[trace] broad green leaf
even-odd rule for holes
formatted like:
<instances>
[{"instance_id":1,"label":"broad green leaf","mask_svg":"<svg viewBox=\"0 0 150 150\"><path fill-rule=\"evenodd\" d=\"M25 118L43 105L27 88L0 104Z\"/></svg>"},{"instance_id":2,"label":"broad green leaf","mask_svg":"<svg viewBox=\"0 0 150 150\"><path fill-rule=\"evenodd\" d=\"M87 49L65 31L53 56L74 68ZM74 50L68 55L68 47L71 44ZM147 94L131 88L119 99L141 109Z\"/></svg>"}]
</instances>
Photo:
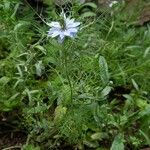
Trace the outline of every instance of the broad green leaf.
<instances>
[{"instance_id":1,"label":"broad green leaf","mask_svg":"<svg viewBox=\"0 0 150 150\"><path fill-rule=\"evenodd\" d=\"M139 116L142 117L146 115L150 115L150 105L147 105L144 110L139 113Z\"/></svg>"},{"instance_id":2,"label":"broad green leaf","mask_svg":"<svg viewBox=\"0 0 150 150\"><path fill-rule=\"evenodd\" d=\"M147 57L150 52L150 47L146 48L146 49L143 56L144 58Z\"/></svg>"},{"instance_id":3,"label":"broad green leaf","mask_svg":"<svg viewBox=\"0 0 150 150\"><path fill-rule=\"evenodd\" d=\"M94 3L91 2L83 4L81 8L89 6L87 7L90 7L96 9L97 7L98 6Z\"/></svg>"},{"instance_id":4,"label":"broad green leaf","mask_svg":"<svg viewBox=\"0 0 150 150\"><path fill-rule=\"evenodd\" d=\"M100 147L95 150L110 150L108 148Z\"/></svg>"},{"instance_id":5,"label":"broad green leaf","mask_svg":"<svg viewBox=\"0 0 150 150\"><path fill-rule=\"evenodd\" d=\"M107 136L107 134L102 132L97 132L91 135L92 140L101 140L102 138L106 138Z\"/></svg>"},{"instance_id":6,"label":"broad green leaf","mask_svg":"<svg viewBox=\"0 0 150 150\"><path fill-rule=\"evenodd\" d=\"M17 3L14 8L14 11L12 15L11 16L12 19L16 14L18 9L19 9L20 3Z\"/></svg>"},{"instance_id":7,"label":"broad green leaf","mask_svg":"<svg viewBox=\"0 0 150 150\"><path fill-rule=\"evenodd\" d=\"M148 105L147 101L140 98L137 98L136 101L135 101L137 106L143 110L144 109L145 109Z\"/></svg>"},{"instance_id":8,"label":"broad green leaf","mask_svg":"<svg viewBox=\"0 0 150 150\"><path fill-rule=\"evenodd\" d=\"M43 65L41 60L39 61L35 64L36 72L37 75L40 76L42 75Z\"/></svg>"},{"instance_id":9,"label":"broad green leaf","mask_svg":"<svg viewBox=\"0 0 150 150\"><path fill-rule=\"evenodd\" d=\"M97 148L99 145L97 141L90 141L86 140L85 139L84 144L91 148Z\"/></svg>"},{"instance_id":10,"label":"broad green leaf","mask_svg":"<svg viewBox=\"0 0 150 150\"><path fill-rule=\"evenodd\" d=\"M124 142L123 144L124 139L122 134L118 134L115 138L113 142L110 150L124 150Z\"/></svg>"},{"instance_id":11,"label":"broad green leaf","mask_svg":"<svg viewBox=\"0 0 150 150\"><path fill-rule=\"evenodd\" d=\"M36 147L33 145L23 145L23 149L21 150L40 150L40 147Z\"/></svg>"},{"instance_id":12,"label":"broad green leaf","mask_svg":"<svg viewBox=\"0 0 150 150\"><path fill-rule=\"evenodd\" d=\"M104 57L102 55L101 57L100 55L99 60L100 74L102 82L103 82L103 85L107 85L109 81L109 78L108 67L107 63Z\"/></svg>"},{"instance_id":13,"label":"broad green leaf","mask_svg":"<svg viewBox=\"0 0 150 150\"><path fill-rule=\"evenodd\" d=\"M133 78L132 80L131 78L132 82L132 83L134 87L138 92L139 90L139 89L138 85Z\"/></svg>"},{"instance_id":14,"label":"broad green leaf","mask_svg":"<svg viewBox=\"0 0 150 150\"><path fill-rule=\"evenodd\" d=\"M81 18L92 17L96 16L96 14L92 12L86 12L82 14L81 17Z\"/></svg>"},{"instance_id":15,"label":"broad green leaf","mask_svg":"<svg viewBox=\"0 0 150 150\"><path fill-rule=\"evenodd\" d=\"M16 93L16 94L12 96L7 100L11 101L16 99L16 97L21 93Z\"/></svg>"},{"instance_id":16,"label":"broad green leaf","mask_svg":"<svg viewBox=\"0 0 150 150\"><path fill-rule=\"evenodd\" d=\"M4 9L7 11L9 11L11 3L12 2L6 1L4 1Z\"/></svg>"},{"instance_id":17,"label":"broad green leaf","mask_svg":"<svg viewBox=\"0 0 150 150\"><path fill-rule=\"evenodd\" d=\"M101 94L103 98L104 97L107 96L110 92L112 88L113 87L107 86L102 90Z\"/></svg>"},{"instance_id":18,"label":"broad green leaf","mask_svg":"<svg viewBox=\"0 0 150 150\"><path fill-rule=\"evenodd\" d=\"M0 78L0 85L4 86L5 85L10 81L10 78L5 76L4 76Z\"/></svg>"},{"instance_id":19,"label":"broad green leaf","mask_svg":"<svg viewBox=\"0 0 150 150\"><path fill-rule=\"evenodd\" d=\"M44 54L46 55L46 50L43 46L37 45L36 45L33 47L39 50Z\"/></svg>"},{"instance_id":20,"label":"broad green leaf","mask_svg":"<svg viewBox=\"0 0 150 150\"><path fill-rule=\"evenodd\" d=\"M14 31L16 31L20 29L24 26L31 24L30 23L26 21L21 21L14 27Z\"/></svg>"},{"instance_id":21,"label":"broad green leaf","mask_svg":"<svg viewBox=\"0 0 150 150\"><path fill-rule=\"evenodd\" d=\"M146 134L141 130L138 131L143 135L143 136L147 142L147 143L150 147L150 136L149 136Z\"/></svg>"}]
</instances>

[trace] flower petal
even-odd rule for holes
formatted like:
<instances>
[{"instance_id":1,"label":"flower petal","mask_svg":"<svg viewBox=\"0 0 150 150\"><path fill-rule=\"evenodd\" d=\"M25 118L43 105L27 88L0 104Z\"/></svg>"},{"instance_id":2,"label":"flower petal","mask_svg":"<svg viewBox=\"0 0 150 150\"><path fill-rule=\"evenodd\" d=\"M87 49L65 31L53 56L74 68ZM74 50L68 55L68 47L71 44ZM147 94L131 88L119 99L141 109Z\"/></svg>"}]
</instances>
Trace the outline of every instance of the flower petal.
<instances>
[{"instance_id":1,"label":"flower petal","mask_svg":"<svg viewBox=\"0 0 150 150\"><path fill-rule=\"evenodd\" d=\"M61 26L59 22L52 22L47 24L51 27L59 28L60 30Z\"/></svg>"},{"instance_id":2,"label":"flower petal","mask_svg":"<svg viewBox=\"0 0 150 150\"><path fill-rule=\"evenodd\" d=\"M68 23L67 28L74 28L80 25L80 22L73 22L75 23L69 24Z\"/></svg>"},{"instance_id":3,"label":"flower petal","mask_svg":"<svg viewBox=\"0 0 150 150\"><path fill-rule=\"evenodd\" d=\"M50 31L48 32L48 36L53 38L59 35L60 33L61 32L56 30L54 31Z\"/></svg>"},{"instance_id":4,"label":"flower petal","mask_svg":"<svg viewBox=\"0 0 150 150\"><path fill-rule=\"evenodd\" d=\"M74 19L69 19L68 17L65 21L65 23L67 28L76 27L80 25L80 22L74 22Z\"/></svg>"},{"instance_id":5,"label":"flower petal","mask_svg":"<svg viewBox=\"0 0 150 150\"><path fill-rule=\"evenodd\" d=\"M64 33L65 36L70 36L70 31L69 30L65 30Z\"/></svg>"},{"instance_id":6,"label":"flower petal","mask_svg":"<svg viewBox=\"0 0 150 150\"><path fill-rule=\"evenodd\" d=\"M78 28L68 28L67 30L71 33L72 32L78 32Z\"/></svg>"},{"instance_id":7,"label":"flower petal","mask_svg":"<svg viewBox=\"0 0 150 150\"><path fill-rule=\"evenodd\" d=\"M75 38L76 37L76 33L72 32L71 31L70 36L71 38Z\"/></svg>"},{"instance_id":8,"label":"flower petal","mask_svg":"<svg viewBox=\"0 0 150 150\"><path fill-rule=\"evenodd\" d=\"M62 41L65 37L64 32L61 32L59 35L59 36Z\"/></svg>"}]
</instances>

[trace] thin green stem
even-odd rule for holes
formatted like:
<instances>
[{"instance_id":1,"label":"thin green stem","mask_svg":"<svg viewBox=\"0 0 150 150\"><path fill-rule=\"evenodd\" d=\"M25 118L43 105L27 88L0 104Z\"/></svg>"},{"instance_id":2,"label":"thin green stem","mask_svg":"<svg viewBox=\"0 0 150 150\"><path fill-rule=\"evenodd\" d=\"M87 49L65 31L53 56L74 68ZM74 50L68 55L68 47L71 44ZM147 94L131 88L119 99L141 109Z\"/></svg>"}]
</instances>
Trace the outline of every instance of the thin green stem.
<instances>
[{"instance_id":1,"label":"thin green stem","mask_svg":"<svg viewBox=\"0 0 150 150\"><path fill-rule=\"evenodd\" d=\"M73 98L73 92L71 80L69 75L68 68L67 54L67 52L65 49L64 54L64 60L65 64L64 62L65 72L69 85L70 89L70 96L71 102L72 104Z\"/></svg>"}]
</instances>

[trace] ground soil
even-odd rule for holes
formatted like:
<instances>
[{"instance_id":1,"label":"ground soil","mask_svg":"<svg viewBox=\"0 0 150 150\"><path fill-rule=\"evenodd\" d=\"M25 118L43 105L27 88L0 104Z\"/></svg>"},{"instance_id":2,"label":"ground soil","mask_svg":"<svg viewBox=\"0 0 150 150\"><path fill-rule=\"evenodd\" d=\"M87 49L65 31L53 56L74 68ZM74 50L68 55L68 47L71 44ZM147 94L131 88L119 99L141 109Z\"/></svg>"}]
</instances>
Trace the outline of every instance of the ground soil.
<instances>
[{"instance_id":1,"label":"ground soil","mask_svg":"<svg viewBox=\"0 0 150 150\"><path fill-rule=\"evenodd\" d=\"M27 136L27 135L23 129L19 129L19 127L17 127L17 125L13 123L8 121L3 118L4 119L0 119L0 150L2 150L9 147L17 147L12 149L15 150L13 149L17 150L18 149L17 146L19 147L20 145L20 147L26 142ZM7 150L9 150L8 148Z\"/></svg>"}]
</instances>

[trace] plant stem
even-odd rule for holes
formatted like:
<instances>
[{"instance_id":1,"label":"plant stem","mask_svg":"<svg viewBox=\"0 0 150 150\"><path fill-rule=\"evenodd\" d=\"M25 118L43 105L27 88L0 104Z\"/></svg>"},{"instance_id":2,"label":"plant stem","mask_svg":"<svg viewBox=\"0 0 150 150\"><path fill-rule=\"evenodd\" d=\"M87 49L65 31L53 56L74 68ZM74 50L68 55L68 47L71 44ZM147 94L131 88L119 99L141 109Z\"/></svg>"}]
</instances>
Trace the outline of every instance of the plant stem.
<instances>
[{"instance_id":1,"label":"plant stem","mask_svg":"<svg viewBox=\"0 0 150 150\"><path fill-rule=\"evenodd\" d=\"M1 150L6 150L17 149L15 148L19 149L17 148L21 149L23 147L19 146L10 146L12 147L8 147Z\"/></svg>"},{"instance_id":2,"label":"plant stem","mask_svg":"<svg viewBox=\"0 0 150 150\"><path fill-rule=\"evenodd\" d=\"M67 50L65 50L64 53L64 58L65 64L64 62L65 72L69 85L70 89L70 98L72 104L73 101L73 91L71 81L68 70L68 66L67 55Z\"/></svg>"}]
</instances>

